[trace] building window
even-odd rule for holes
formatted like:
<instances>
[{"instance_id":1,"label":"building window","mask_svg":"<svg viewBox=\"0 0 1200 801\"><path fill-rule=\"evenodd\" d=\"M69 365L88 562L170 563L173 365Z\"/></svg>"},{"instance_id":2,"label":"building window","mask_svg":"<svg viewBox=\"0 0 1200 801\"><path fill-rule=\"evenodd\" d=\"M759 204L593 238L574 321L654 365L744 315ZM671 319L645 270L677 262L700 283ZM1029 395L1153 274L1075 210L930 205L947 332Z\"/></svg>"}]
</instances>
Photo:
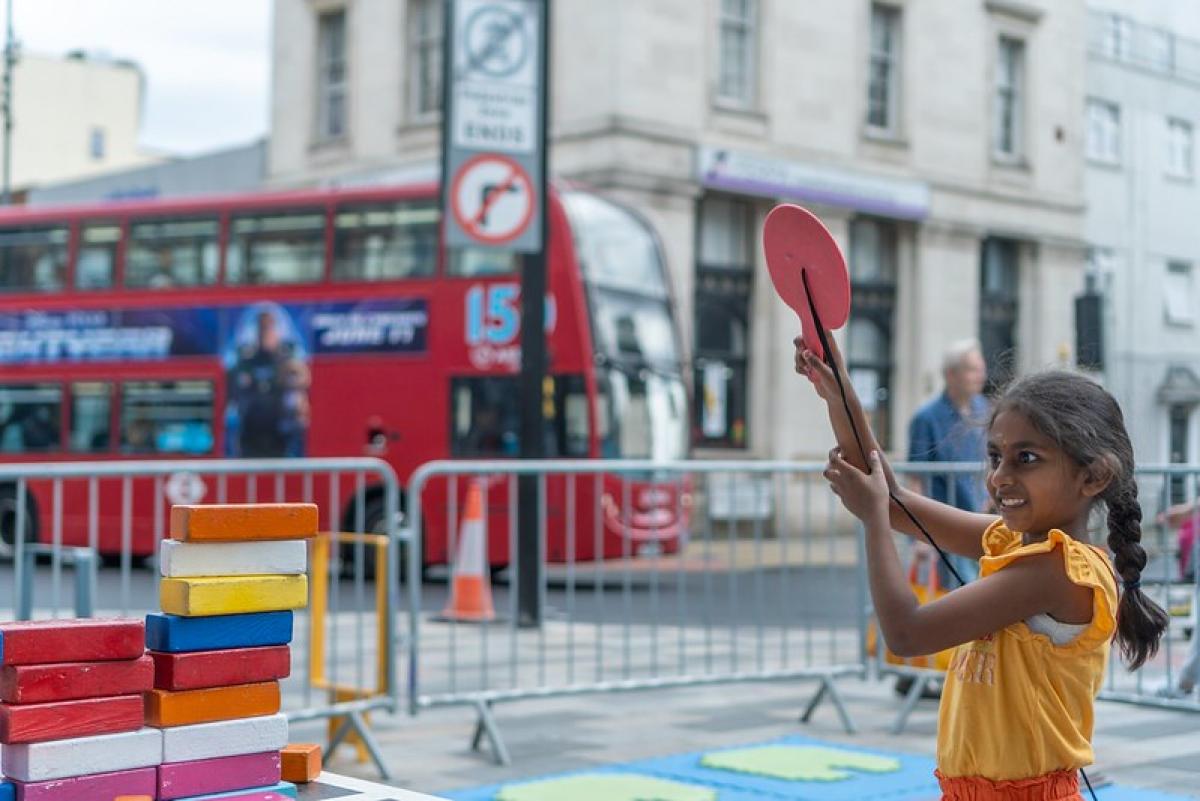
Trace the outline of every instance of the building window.
<instances>
[{"instance_id":1,"label":"building window","mask_svg":"<svg viewBox=\"0 0 1200 801\"><path fill-rule=\"evenodd\" d=\"M720 0L718 100L742 107L750 107L755 103L756 84L757 0Z\"/></svg>"},{"instance_id":2,"label":"building window","mask_svg":"<svg viewBox=\"0 0 1200 801\"><path fill-rule=\"evenodd\" d=\"M1120 108L1114 103L1090 98L1087 102L1087 127L1086 150L1088 158L1100 162L1111 164L1119 164L1121 143L1120 138Z\"/></svg>"},{"instance_id":3,"label":"building window","mask_svg":"<svg viewBox=\"0 0 1200 801\"><path fill-rule=\"evenodd\" d=\"M1168 408L1168 439L1169 461L1173 464L1187 464L1190 460L1189 438L1192 406L1175 404ZM1188 501L1186 483L1188 477L1184 475L1171 476L1170 485L1171 505L1178 504Z\"/></svg>"},{"instance_id":4,"label":"building window","mask_svg":"<svg viewBox=\"0 0 1200 801\"><path fill-rule=\"evenodd\" d=\"M1171 32L1160 29L1148 29L1146 33L1146 59L1152 68L1166 72L1173 72L1175 63L1175 38Z\"/></svg>"},{"instance_id":5,"label":"building window","mask_svg":"<svg viewBox=\"0 0 1200 801\"><path fill-rule=\"evenodd\" d=\"M1169 261L1166 266L1167 270L1164 287L1165 319L1168 324L1190 326L1195 322L1195 289L1193 264L1181 261Z\"/></svg>"},{"instance_id":6,"label":"building window","mask_svg":"<svg viewBox=\"0 0 1200 801\"><path fill-rule=\"evenodd\" d=\"M1167 122L1168 145L1167 162L1167 171L1170 176L1178 178L1191 179L1193 174L1193 129L1192 124L1184 120L1171 118Z\"/></svg>"},{"instance_id":7,"label":"building window","mask_svg":"<svg viewBox=\"0 0 1200 801\"><path fill-rule=\"evenodd\" d=\"M847 351L847 371L882 446L887 449L891 444L891 381L893 370L892 344L893 339L899 252L897 226L890 222L869 218L860 218L852 222L850 232L850 268L854 306L848 328Z\"/></svg>"},{"instance_id":8,"label":"building window","mask_svg":"<svg viewBox=\"0 0 1200 801\"><path fill-rule=\"evenodd\" d=\"M89 154L92 159L98 161L104 159L106 151L105 144L106 146L105 129L98 127L94 127L90 130L89 139Z\"/></svg>"},{"instance_id":9,"label":"building window","mask_svg":"<svg viewBox=\"0 0 1200 801\"><path fill-rule=\"evenodd\" d=\"M318 15L318 80L317 137L322 140L330 140L342 137L346 134L347 100L346 26L346 14L343 9Z\"/></svg>"},{"instance_id":10,"label":"building window","mask_svg":"<svg viewBox=\"0 0 1200 801\"><path fill-rule=\"evenodd\" d=\"M1106 55L1121 61L1129 59L1132 51L1133 33L1133 24L1131 20L1118 14L1109 14L1105 27L1103 49Z\"/></svg>"},{"instance_id":11,"label":"building window","mask_svg":"<svg viewBox=\"0 0 1200 801\"><path fill-rule=\"evenodd\" d=\"M993 391L1003 386L1015 373L1017 362L1017 329L1019 302L1019 243L1014 240L991 237L983 241L981 257L980 310L980 340L988 370L989 389Z\"/></svg>"},{"instance_id":12,"label":"building window","mask_svg":"<svg viewBox=\"0 0 1200 801\"><path fill-rule=\"evenodd\" d=\"M867 97L867 123L870 127L894 133L898 128L900 61L900 11L896 7L875 3L871 8L869 70Z\"/></svg>"},{"instance_id":13,"label":"building window","mask_svg":"<svg viewBox=\"0 0 1200 801\"><path fill-rule=\"evenodd\" d=\"M407 67L410 78L410 99L412 116L418 120L440 112L442 103L444 0L413 0L409 5L409 63Z\"/></svg>"},{"instance_id":14,"label":"building window","mask_svg":"<svg viewBox=\"0 0 1200 801\"><path fill-rule=\"evenodd\" d=\"M1000 36L998 42L995 82L994 133L993 150L998 157L1011 160L1021 156L1024 94L1023 88L1025 44L1020 40L1006 36Z\"/></svg>"},{"instance_id":15,"label":"building window","mask_svg":"<svg viewBox=\"0 0 1200 801\"><path fill-rule=\"evenodd\" d=\"M700 203L698 217L694 342L694 384L696 397L693 441L698 446L744 448L747 443L747 391L749 316L754 256L754 210L752 204L720 196L707 196Z\"/></svg>"}]
</instances>

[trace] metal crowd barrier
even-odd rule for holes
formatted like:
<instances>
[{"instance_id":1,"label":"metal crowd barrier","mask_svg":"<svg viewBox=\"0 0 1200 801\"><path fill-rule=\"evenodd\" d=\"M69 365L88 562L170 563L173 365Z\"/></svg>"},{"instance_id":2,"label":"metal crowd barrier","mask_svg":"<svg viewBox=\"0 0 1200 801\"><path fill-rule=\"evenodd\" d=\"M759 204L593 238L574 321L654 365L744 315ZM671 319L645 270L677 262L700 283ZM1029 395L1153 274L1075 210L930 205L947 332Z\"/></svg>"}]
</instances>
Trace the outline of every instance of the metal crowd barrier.
<instances>
[{"instance_id":1,"label":"metal crowd barrier","mask_svg":"<svg viewBox=\"0 0 1200 801\"><path fill-rule=\"evenodd\" d=\"M434 462L417 469L409 486L408 538L413 548L408 564L409 621L407 702L411 713L446 705L472 705L477 716L473 748L487 740L497 762L510 759L493 710L495 704L529 698L730 682L808 679L820 682L802 717L807 720L822 700L829 698L848 732L855 729L834 682L841 676L894 675L913 679L891 729L899 734L925 691L944 676L932 663L885 661L882 648L868 649L872 617L859 524L843 511L821 476L822 464L734 461L639 462L549 461L541 462ZM1200 466L1148 466L1137 471L1144 513L1143 544L1150 556L1142 586L1176 615L1159 654L1135 674L1125 670L1115 649L1102 698L1198 712L1197 696L1161 696L1160 689L1176 682L1196 623L1197 578L1184 583L1177 574L1178 547L1173 534L1155 520L1173 501L1196 500ZM497 619L485 625L439 616L448 594L421 585L423 530L440 527L451 538L444 548L451 577L464 515L464 491L472 482L484 487L483 552L489 553ZM537 486L536 519L543 574L537 590L544 617L537 627L518 626L517 510L520 478L530 476ZM677 520L686 514L676 549L639 551L629 527L638 486L672 487ZM980 464L895 464L900 480L923 484L935 475L984 477ZM604 519L615 517L624 547L606 559L577 559L579 551L600 552ZM507 565L496 564L497 537L507 539ZM1099 518L1092 538L1103 546L1108 534ZM903 559L912 559L913 540L900 538ZM951 500L956 501L956 482L949 480Z\"/></svg>"},{"instance_id":2,"label":"metal crowd barrier","mask_svg":"<svg viewBox=\"0 0 1200 801\"><path fill-rule=\"evenodd\" d=\"M1186 666L1200 679L1200 644L1196 621L1200 612L1200 577L1194 569L1188 577L1180 572L1183 560L1177 526L1168 525L1162 516L1168 509L1189 506L1193 524L1200 531L1200 464L1143 465L1136 470L1142 513L1142 544L1149 560L1142 574L1143 590L1171 614L1171 621L1158 653L1137 671L1128 672L1115 645L1111 650L1106 679L1099 695L1102 699L1182 711L1200 711L1200 692L1179 693L1180 672ZM874 654L876 674L904 676L912 681L891 730L899 735L926 690L937 687L944 672L920 665L887 664L880 654ZM904 463L893 465L900 478L918 477L924 482L934 476L954 477L970 474L982 483L984 475L981 465L969 463L946 464ZM1093 520L1091 536L1093 544L1107 548L1108 531L1102 515ZM1197 566L1200 555L1200 536L1190 541L1190 565ZM947 484L953 489L957 484L951 479Z\"/></svg>"},{"instance_id":3,"label":"metal crowd barrier","mask_svg":"<svg viewBox=\"0 0 1200 801\"><path fill-rule=\"evenodd\" d=\"M0 466L0 486L9 500L13 532L25 532L35 514L39 543L16 537L11 546L12 565L0 565L0 576L11 570L12 608L0 607L0 617L39 618L69 615L138 616L159 609L159 574L154 558L158 542L167 535L172 502L313 502L319 506L322 528L340 533L333 548L328 537L320 540L310 564L310 583L320 595L313 607L295 614L292 675L282 683L283 707L291 722L330 720L330 751L350 736L372 758L385 779L390 776L366 717L372 710L395 711L395 695L387 690L397 686L395 615L400 606L397 582L389 581L397 555L400 490L396 475L386 462L374 458L205 460L57 463ZM75 568L74 611L70 610L62 590L62 568L69 563ZM382 579L370 588L377 565ZM48 569L33 557L50 558Z\"/></svg>"},{"instance_id":4,"label":"metal crowd barrier","mask_svg":"<svg viewBox=\"0 0 1200 801\"><path fill-rule=\"evenodd\" d=\"M737 461L585 461L497 462L444 461L425 464L414 473L408 488L409 667L407 696L411 713L446 705L470 705L477 711L474 748L486 738L498 763L510 761L492 706L528 698L746 681L815 680L818 684L801 717L807 721L823 699L831 701L847 732L855 729L834 680L865 674L866 583L856 525L825 486L821 464ZM446 552L453 563L465 511L464 494L473 481L483 486L483 551L492 554L490 586L498 619L484 625L434 617L447 606L444 596L421 588L422 529L436 527L451 535ZM518 484L523 476L537 483L537 524L543 567L537 590L544 614L540 626L519 627L517 588L524 567L517 557ZM498 538L507 539L507 567L497 564ZM679 536L656 537L656 526ZM608 559L579 558L605 552Z\"/></svg>"}]
</instances>

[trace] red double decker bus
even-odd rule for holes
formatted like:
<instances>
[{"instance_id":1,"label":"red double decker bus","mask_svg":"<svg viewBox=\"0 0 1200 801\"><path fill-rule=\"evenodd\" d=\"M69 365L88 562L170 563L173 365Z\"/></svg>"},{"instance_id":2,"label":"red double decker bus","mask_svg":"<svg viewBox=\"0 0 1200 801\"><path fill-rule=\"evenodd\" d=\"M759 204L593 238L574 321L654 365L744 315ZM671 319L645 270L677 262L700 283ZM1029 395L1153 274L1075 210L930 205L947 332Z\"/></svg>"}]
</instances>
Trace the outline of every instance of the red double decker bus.
<instances>
[{"instance_id":1,"label":"red double decker bus","mask_svg":"<svg viewBox=\"0 0 1200 801\"><path fill-rule=\"evenodd\" d=\"M0 212L0 453L7 462L226 457L257 458L379 455L394 467L402 485L420 463L443 458L501 458L517 456L520 313L519 256L488 250L446 250L442 245L436 185L275 193L205 199L137 201L78 207L8 209ZM659 245L650 228L630 211L596 194L569 186L550 194L546 324L549 364L543 407L548 457L680 459L686 454L688 414L673 307ZM670 551L683 524L681 489L646 476L633 492L606 476L600 498L586 497L594 482L579 482L578 521L548 529L548 556L564 558L566 529L575 531L574 555L581 559L635 552L651 541ZM17 536L49 542L49 489L31 481L19 533L17 487L0 485L0 549L11 550ZM379 487L351 489L338 506L344 517L322 524L349 530L355 518L378 531L385 513ZM447 491L446 483L428 489L424 552L426 564L447 562L447 519L436 512ZM506 498L489 503L489 555L494 566L508 562ZM156 550L155 529L141 513L132 522L132 552L146 556ZM64 544L86 544L86 528L66 499L61 537ZM101 519L98 547L109 554L123 547L115 520ZM116 488L102 490L100 515L120 513ZM604 507L600 537L594 529L591 502ZM623 495L636 498L637 509L620 509ZM561 489L551 492L548 504L562 504Z\"/></svg>"}]
</instances>

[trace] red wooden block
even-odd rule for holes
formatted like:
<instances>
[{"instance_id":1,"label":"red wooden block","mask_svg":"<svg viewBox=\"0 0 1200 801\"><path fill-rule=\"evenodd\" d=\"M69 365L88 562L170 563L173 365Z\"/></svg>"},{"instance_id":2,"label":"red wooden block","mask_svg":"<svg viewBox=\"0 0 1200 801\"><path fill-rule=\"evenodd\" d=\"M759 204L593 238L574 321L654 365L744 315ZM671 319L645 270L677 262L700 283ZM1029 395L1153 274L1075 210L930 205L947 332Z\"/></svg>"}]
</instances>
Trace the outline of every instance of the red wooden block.
<instances>
[{"instance_id":1,"label":"red wooden block","mask_svg":"<svg viewBox=\"0 0 1200 801\"><path fill-rule=\"evenodd\" d=\"M149 654L138 659L125 661L65 663L59 664L10 666L0 668L0 701L12 704L41 703L134 694L149 691L154 685L155 665Z\"/></svg>"},{"instance_id":2,"label":"red wooden block","mask_svg":"<svg viewBox=\"0 0 1200 801\"><path fill-rule=\"evenodd\" d=\"M140 658L144 651L145 636L143 620L118 619L75 619L69 620L30 621L0 624L0 665L28 665L54 663L128 660Z\"/></svg>"},{"instance_id":3,"label":"red wooden block","mask_svg":"<svg viewBox=\"0 0 1200 801\"><path fill-rule=\"evenodd\" d=\"M154 687L165 690L186 690L262 682L286 678L290 674L291 660L289 646L275 646L182 653L149 652L154 662Z\"/></svg>"},{"instance_id":4,"label":"red wooden block","mask_svg":"<svg viewBox=\"0 0 1200 801\"><path fill-rule=\"evenodd\" d=\"M114 697L40 704L18 705L0 704L0 744L17 744L78 737L89 735L133 731L142 727L144 718L143 698L140 694Z\"/></svg>"}]
</instances>

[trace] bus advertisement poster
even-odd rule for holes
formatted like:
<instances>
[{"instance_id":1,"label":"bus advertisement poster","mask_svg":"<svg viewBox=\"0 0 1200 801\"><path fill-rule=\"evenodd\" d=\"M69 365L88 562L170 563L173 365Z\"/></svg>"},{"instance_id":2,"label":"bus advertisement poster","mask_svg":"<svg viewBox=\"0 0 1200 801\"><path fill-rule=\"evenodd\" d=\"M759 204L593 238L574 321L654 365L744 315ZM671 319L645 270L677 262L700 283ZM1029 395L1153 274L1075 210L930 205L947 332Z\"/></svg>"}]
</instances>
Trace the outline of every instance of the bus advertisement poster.
<instances>
[{"instance_id":1,"label":"bus advertisement poster","mask_svg":"<svg viewBox=\"0 0 1200 801\"><path fill-rule=\"evenodd\" d=\"M162 360L178 356L228 355L230 342L247 339L253 332L256 318L267 311L304 352L319 354L379 353L423 353L427 346L428 312L426 300L409 298L351 302L327 302L303 304L262 303L238 306L75 310L60 312L31 311L0 314L0 364L26 364Z\"/></svg>"}]
</instances>

